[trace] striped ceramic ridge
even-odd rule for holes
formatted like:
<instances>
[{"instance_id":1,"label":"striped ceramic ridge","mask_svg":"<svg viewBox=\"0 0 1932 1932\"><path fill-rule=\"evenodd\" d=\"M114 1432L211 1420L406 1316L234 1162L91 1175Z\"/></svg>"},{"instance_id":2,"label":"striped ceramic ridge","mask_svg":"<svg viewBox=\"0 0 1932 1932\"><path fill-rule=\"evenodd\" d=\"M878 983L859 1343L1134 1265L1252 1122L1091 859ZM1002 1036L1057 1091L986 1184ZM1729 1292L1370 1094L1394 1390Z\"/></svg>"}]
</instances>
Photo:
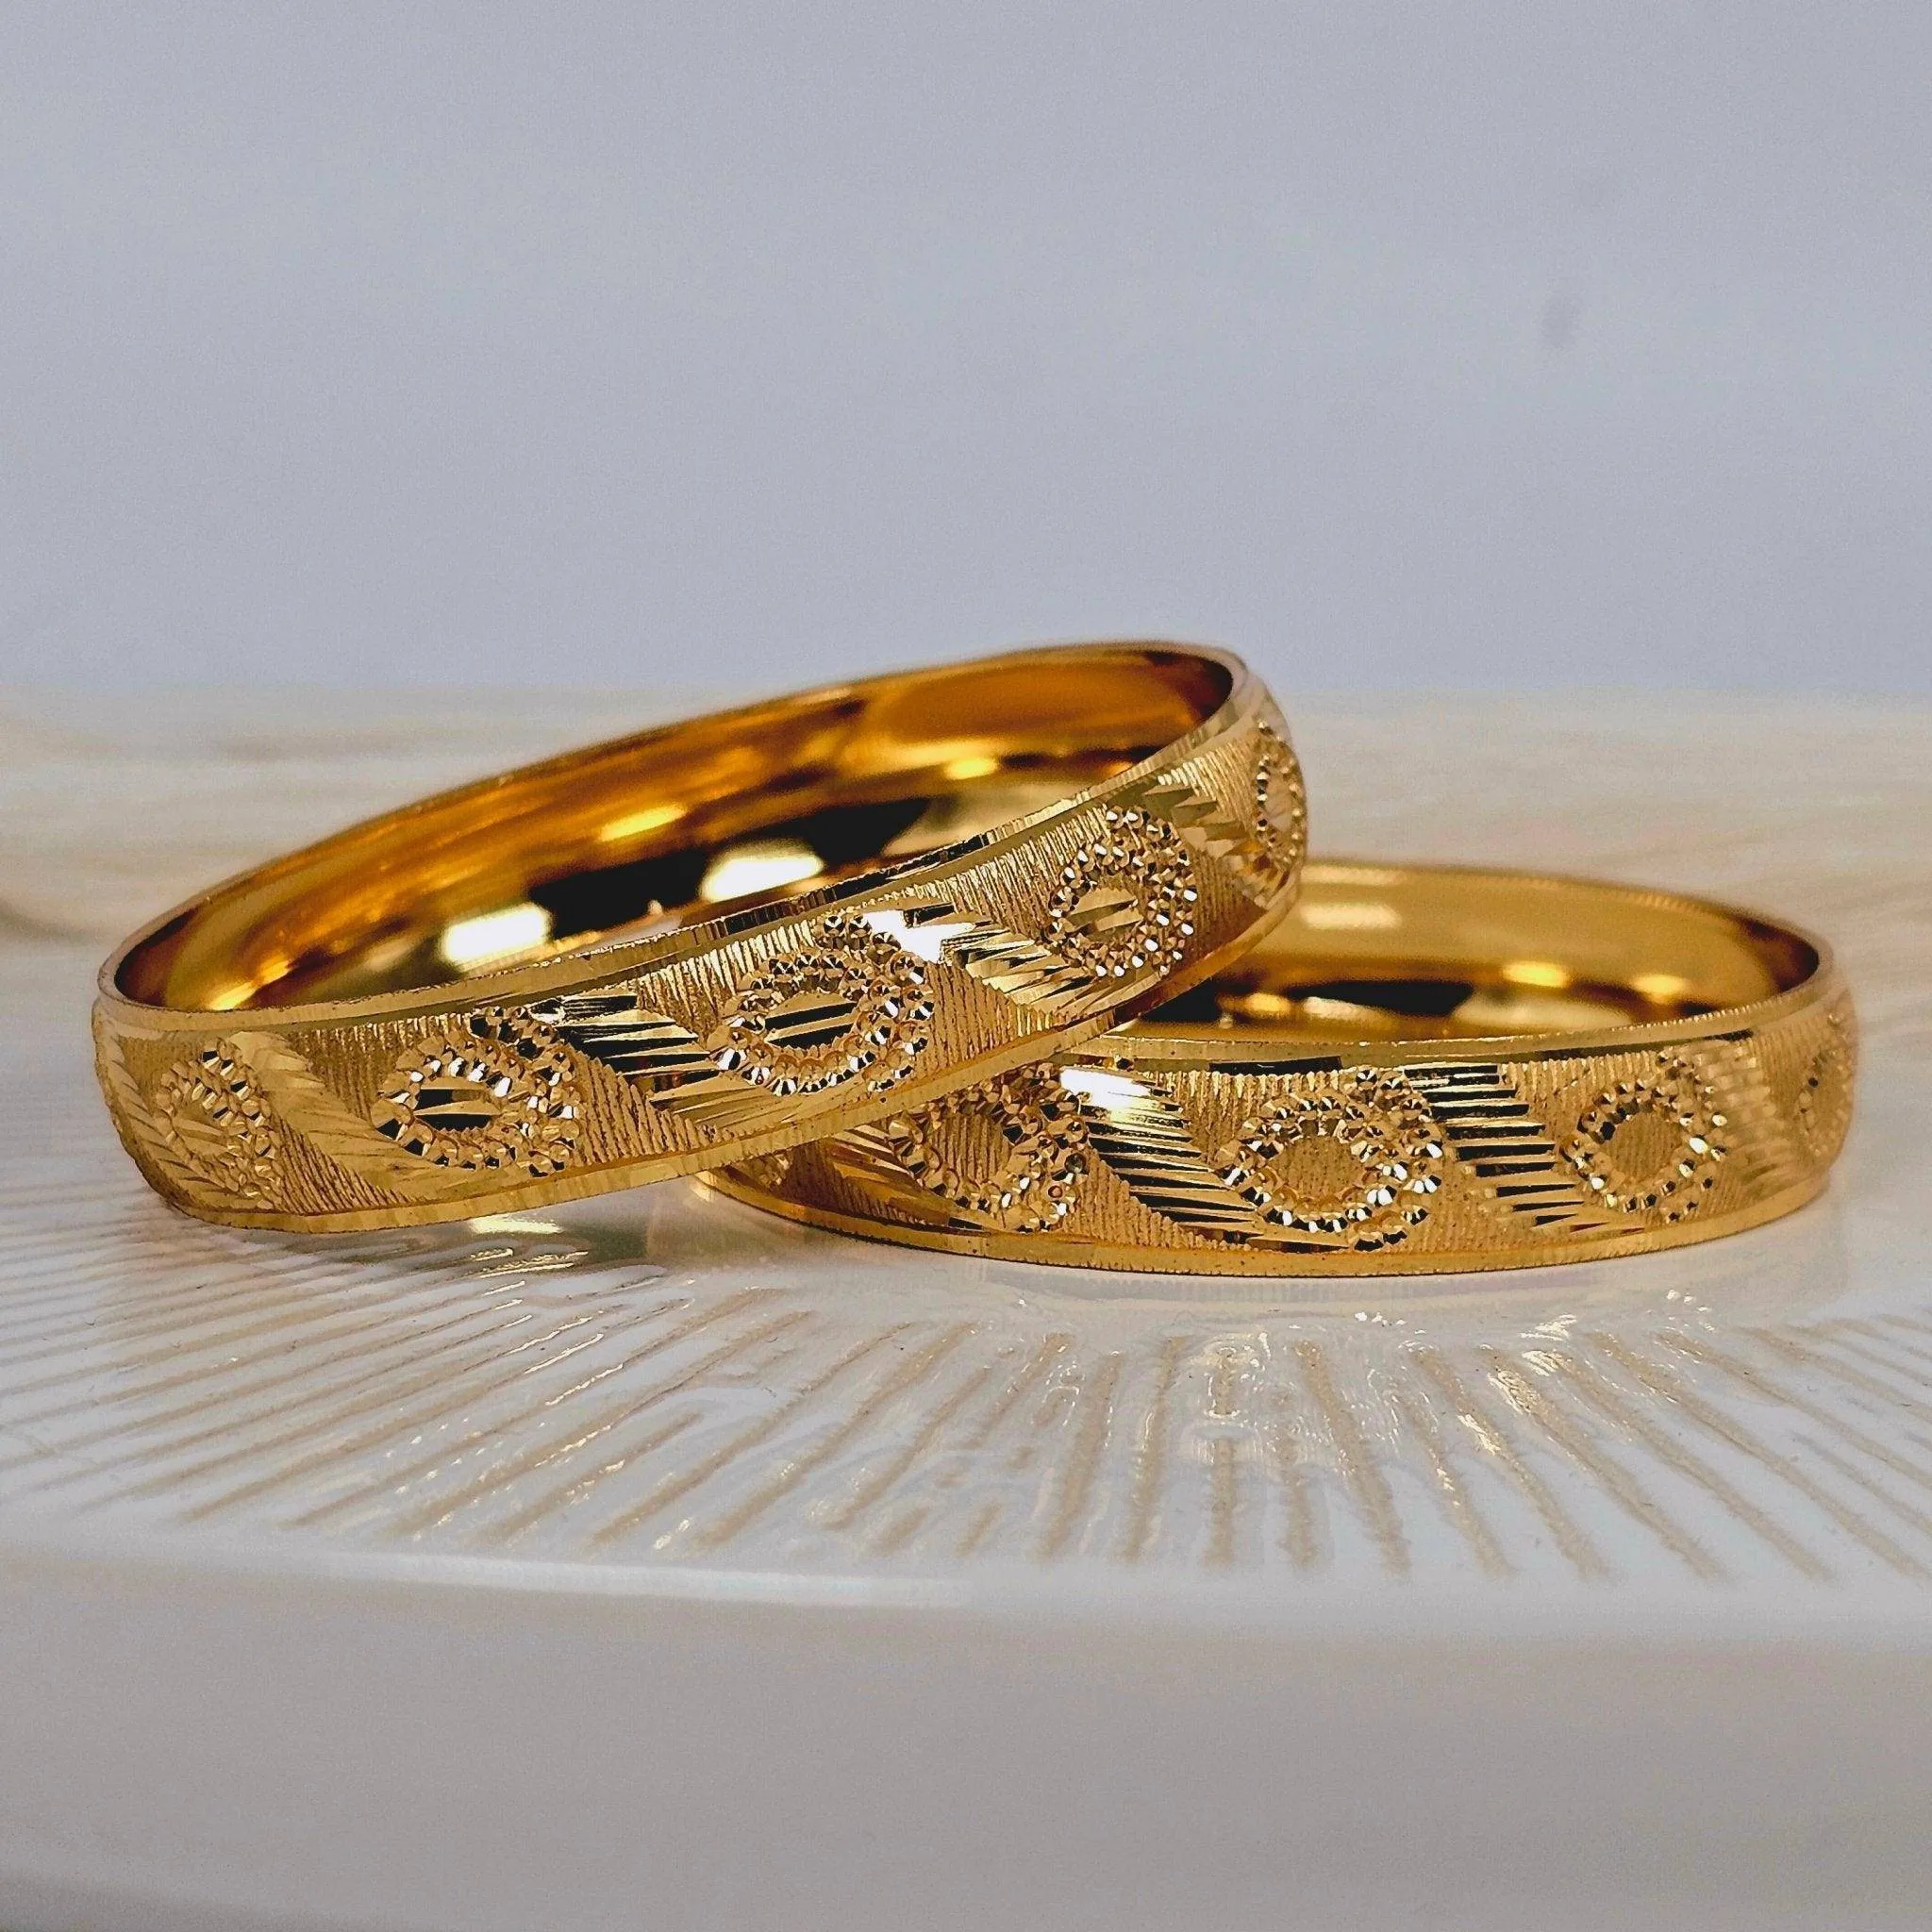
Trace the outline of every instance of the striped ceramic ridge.
<instances>
[{"instance_id":1,"label":"striped ceramic ridge","mask_svg":"<svg viewBox=\"0 0 1932 1932\"><path fill-rule=\"evenodd\" d=\"M305 1549L445 1552L513 1561L949 1569L990 1562L1401 1577L1548 1574L1596 1583L1662 1573L1700 1581L1932 1574L1932 1309L1921 1296L1850 1317L1802 1312L1831 1281L1830 1231L1671 1257L1668 1275L1514 1297L1253 1306L1053 1298L1001 1263L977 1281L705 1200L689 1183L653 1191L622 1224L573 1227L521 1219L315 1246L174 1220L122 1174L90 1128L58 1137L64 1158L17 1169L0 1194L0 1502L9 1522L44 1518L70 1534L173 1531Z\"/></svg>"}]
</instances>

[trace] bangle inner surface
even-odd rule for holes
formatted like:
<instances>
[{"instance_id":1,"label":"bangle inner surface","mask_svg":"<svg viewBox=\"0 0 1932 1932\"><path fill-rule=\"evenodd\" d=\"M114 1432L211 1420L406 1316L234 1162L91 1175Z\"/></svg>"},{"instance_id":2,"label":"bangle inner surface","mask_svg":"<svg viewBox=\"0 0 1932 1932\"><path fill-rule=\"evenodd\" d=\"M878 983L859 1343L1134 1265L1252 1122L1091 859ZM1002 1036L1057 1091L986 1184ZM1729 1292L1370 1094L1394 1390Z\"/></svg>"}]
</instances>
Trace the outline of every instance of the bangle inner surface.
<instances>
[{"instance_id":1,"label":"bangle inner surface","mask_svg":"<svg viewBox=\"0 0 1932 1932\"><path fill-rule=\"evenodd\" d=\"M1365 866L1316 861L1307 867L1297 906L1253 954L1124 1029L1143 1037L1316 1044L1560 1034L1692 1018L1768 998L1801 984L1820 967L1817 950L1794 933L1721 908L1591 882L1453 868Z\"/></svg>"},{"instance_id":2,"label":"bangle inner surface","mask_svg":"<svg viewBox=\"0 0 1932 1932\"><path fill-rule=\"evenodd\" d=\"M1204 724L1231 695L1235 675L1220 658L1156 644L1081 647L881 678L665 727L546 762L408 808L273 863L196 903L129 950L114 977L122 994L158 1007L199 1011L276 1008L444 985L617 938L640 938L797 895L854 874L891 867L1018 819L1124 771Z\"/></svg>"}]
</instances>

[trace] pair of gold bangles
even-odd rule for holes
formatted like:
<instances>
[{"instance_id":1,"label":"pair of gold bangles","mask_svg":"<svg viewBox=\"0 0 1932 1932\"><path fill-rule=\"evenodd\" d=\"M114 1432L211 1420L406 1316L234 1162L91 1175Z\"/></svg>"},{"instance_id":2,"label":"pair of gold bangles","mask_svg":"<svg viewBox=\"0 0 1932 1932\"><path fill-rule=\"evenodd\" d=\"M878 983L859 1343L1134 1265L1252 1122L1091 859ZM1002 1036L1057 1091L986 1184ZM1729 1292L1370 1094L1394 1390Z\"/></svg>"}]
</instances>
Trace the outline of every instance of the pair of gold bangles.
<instances>
[{"instance_id":1,"label":"pair of gold bangles","mask_svg":"<svg viewBox=\"0 0 1932 1932\"><path fill-rule=\"evenodd\" d=\"M1139 642L1058 647L861 681L665 727L525 768L375 819L217 887L127 941L103 967L94 1021L99 1076L122 1140L153 1188L211 1222L305 1232L370 1229L506 1212L691 1173L738 1201L855 1236L1012 1260L1213 1274L1348 1274L1481 1270L1641 1253L1756 1226L1820 1191L1850 1121L1857 1032L1848 993L1823 942L1774 921L1671 894L1519 873L1306 860L1303 778L1274 700L1236 658L1202 648Z\"/></svg>"}]
</instances>

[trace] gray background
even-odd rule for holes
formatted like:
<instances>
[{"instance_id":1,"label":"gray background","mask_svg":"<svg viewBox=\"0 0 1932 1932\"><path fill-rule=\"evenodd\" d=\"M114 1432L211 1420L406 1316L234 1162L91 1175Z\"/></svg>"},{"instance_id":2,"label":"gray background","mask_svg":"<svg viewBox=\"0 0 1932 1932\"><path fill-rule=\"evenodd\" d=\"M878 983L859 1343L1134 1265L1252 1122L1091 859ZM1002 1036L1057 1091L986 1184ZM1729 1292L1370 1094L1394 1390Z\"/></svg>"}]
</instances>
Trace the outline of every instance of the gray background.
<instances>
[{"instance_id":1,"label":"gray background","mask_svg":"<svg viewBox=\"0 0 1932 1932\"><path fill-rule=\"evenodd\" d=\"M213 681L770 687L1045 636L1148 631L1221 639L1245 650L1287 692L1518 684L1932 691L1932 10L1921 6L1023 6L0 7L0 678L99 687Z\"/></svg>"}]
</instances>

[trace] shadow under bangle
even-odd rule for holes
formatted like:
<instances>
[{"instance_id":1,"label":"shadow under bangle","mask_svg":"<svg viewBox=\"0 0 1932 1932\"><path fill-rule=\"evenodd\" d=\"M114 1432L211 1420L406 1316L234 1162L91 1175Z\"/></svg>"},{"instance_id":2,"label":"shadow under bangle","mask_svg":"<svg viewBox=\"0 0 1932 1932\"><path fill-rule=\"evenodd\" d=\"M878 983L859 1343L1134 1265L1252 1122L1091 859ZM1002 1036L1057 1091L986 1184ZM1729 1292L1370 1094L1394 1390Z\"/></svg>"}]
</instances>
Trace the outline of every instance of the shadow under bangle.
<instances>
[{"instance_id":1,"label":"shadow under bangle","mask_svg":"<svg viewBox=\"0 0 1932 1932\"><path fill-rule=\"evenodd\" d=\"M1312 863L1295 909L1254 953L1156 1012L1035 1068L708 1178L736 1199L844 1234L1009 1260L1173 1273L1340 1275L1486 1270L1638 1254L1749 1228L1795 1208L1822 1190L1850 1123L1856 1024L1847 990L1823 942L1774 922L1688 898L1563 878L1437 867Z\"/></svg>"},{"instance_id":2,"label":"shadow under bangle","mask_svg":"<svg viewBox=\"0 0 1932 1932\"><path fill-rule=\"evenodd\" d=\"M706 1168L845 1128L1064 1050L1227 962L1292 901L1306 823L1300 775L1273 700L1235 658L1182 645L1121 643L1059 647L861 681L670 726L556 758L375 819L218 887L129 940L104 966L94 1017L99 1077L121 1136L150 1184L177 1206L209 1220L293 1230L369 1229L515 1209Z\"/></svg>"}]
</instances>

